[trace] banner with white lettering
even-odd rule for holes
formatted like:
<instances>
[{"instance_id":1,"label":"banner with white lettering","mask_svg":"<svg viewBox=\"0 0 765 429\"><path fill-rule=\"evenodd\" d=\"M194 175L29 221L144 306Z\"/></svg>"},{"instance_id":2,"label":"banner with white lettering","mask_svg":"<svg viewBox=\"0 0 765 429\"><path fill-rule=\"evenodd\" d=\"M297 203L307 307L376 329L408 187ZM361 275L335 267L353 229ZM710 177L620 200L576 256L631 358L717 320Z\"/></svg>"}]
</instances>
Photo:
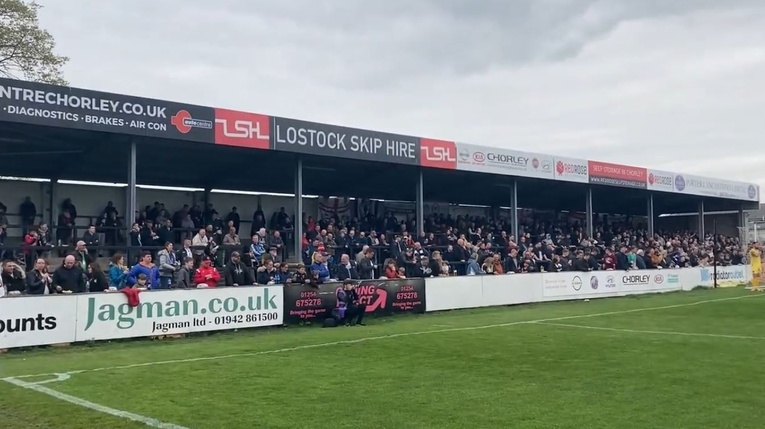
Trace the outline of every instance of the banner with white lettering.
<instances>
[{"instance_id":1,"label":"banner with white lettering","mask_svg":"<svg viewBox=\"0 0 765 429\"><path fill-rule=\"evenodd\" d=\"M37 125L142 136L203 142L213 143L214 116L212 108L177 103L67 87L0 78L0 121L16 122Z\"/></svg>"},{"instance_id":2,"label":"banner with white lettering","mask_svg":"<svg viewBox=\"0 0 765 429\"><path fill-rule=\"evenodd\" d=\"M420 165L420 153L419 138L407 136L337 126L276 117L274 116L270 133L271 147L276 150L323 156L327 156L410 165Z\"/></svg>"}]
</instances>

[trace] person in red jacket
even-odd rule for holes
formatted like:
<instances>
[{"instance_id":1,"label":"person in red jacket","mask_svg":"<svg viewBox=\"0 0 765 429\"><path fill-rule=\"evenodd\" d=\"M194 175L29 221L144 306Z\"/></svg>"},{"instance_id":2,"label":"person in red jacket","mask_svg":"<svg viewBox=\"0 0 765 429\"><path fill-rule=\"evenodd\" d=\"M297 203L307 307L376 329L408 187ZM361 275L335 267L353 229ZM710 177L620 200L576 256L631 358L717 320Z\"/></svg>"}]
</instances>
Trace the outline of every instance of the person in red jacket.
<instances>
[{"instance_id":1,"label":"person in red jacket","mask_svg":"<svg viewBox=\"0 0 765 429\"><path fill-rule=\"evenodd\" d=\"M208 287L215 287L221 278L220 274L217 269L211 266L211 261L209 257L205 256L202 260L200 267L196 271L194 275L194 282L198 287L201 285L205 285Z\"/></svg>"},{"instance_id":2,"label":"person in red jacket","mask_svg":"<svg viewBox=\"0 0 765 429\"><path fill-rule=\"evenodd\" d=\"M616 269L616 258L612 250L610 249L606 249L606 253L602 261L604 270L612 270Z\"/></svg>"}]
</instances>

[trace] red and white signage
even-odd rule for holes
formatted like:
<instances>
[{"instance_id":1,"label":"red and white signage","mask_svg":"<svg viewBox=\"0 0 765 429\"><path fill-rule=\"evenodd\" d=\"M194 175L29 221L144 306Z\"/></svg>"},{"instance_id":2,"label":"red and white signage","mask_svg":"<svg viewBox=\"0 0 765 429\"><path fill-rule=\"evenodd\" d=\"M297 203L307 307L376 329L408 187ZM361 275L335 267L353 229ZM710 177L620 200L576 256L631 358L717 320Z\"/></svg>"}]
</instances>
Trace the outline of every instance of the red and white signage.
<instances>
[{"instance_id":1,"label":"red and white signage","mask_svg":"<svg viewBox=\"0 0 765 429\"><path fill-rule=\"evenodd\" d=\"M588 162L585 160L572 158L558 157L554 157L554 176L556 180L581 183L589 183L589 177Z\"/></svg>"},{"instance_id":2,"label":"red and white signage","mask_svg":"<svg viewBox=\"0 0 765 429\"><path fill-rule=\"evenodd\" d=\"M422 138L420 141L421 152L420 165L424 167L447 169L453 170L457 168L457 147L455 142L449 141Z\"/></svg>"},{"instance_id":3,"label":"red and white signage","mask_svg":"<svg viewBox=\"0 0 765 429\"><path fill-rule=\"evenodd\" d=\"M247 148L264 149L270 149L270 117L266 115L256 114L217 108L215 111L215 143L217 144Z\"/></svg>"},{"instance_id":4,"label":"red and white signage","mask_svg":"<svg viewBox=\"0 0 765 429\"><path fill-rule=\"evenodd\" d=\"M588 161L589 179L590 183L599 184L622 187L645 189L647 186L647 170L644 168L594 161Z\"/></svg>"}]
</instances>

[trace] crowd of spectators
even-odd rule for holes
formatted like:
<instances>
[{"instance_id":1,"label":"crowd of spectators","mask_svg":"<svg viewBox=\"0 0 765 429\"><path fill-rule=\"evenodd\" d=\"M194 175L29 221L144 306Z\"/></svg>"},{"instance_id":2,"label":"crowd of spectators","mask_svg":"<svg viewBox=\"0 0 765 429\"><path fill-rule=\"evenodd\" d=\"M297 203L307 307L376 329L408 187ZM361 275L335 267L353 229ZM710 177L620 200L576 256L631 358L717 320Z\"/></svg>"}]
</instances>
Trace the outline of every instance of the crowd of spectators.
<instances>
[{"instance_id":1,"label":"crowd of spectators","mask_svg":"<svg viewBox=\"0 0 765 429\"><path fill-rule=\"evenodd\" d=\"M95 223L79 231L74 225L79 213L70 198L62 202L54 243L48 224L33 224L37 212L28 198L20 209L24 233L23 250L12 255L0 248L3 257L2 284L5 292L35 294L97 292L138 286L154 289L251 285L256 284L306 284L314 286L333 280L511 274L540 272L682 268L712 264L733 265L743 263L747 251L738 238L697 234L691 231L659 232L651 236L643 229L627 223L596 224L594 237L587 237L581 224L574 221L536 217L520 222L520 237L510 236L508 220L465 216L431 215L426 218L424 232L417 234L413 219L399 220L391 213L378 217L316 219L303 215L302 249L289 261L288 243L292 241L293 221L283 207L268 219L260 208L253 214L249 237L241 240L239 233L242 222L236 206L223 218L213 206L185 205L173 214L157 201L137 214L128 232L113 202L108 202ZM6 237L6 208L0 203L0 245ZM66 249L61 265L51 267L48 262L51 252ZM99 257L110 259L108 266L100 266Z\"/></svg>"}]
</instances>

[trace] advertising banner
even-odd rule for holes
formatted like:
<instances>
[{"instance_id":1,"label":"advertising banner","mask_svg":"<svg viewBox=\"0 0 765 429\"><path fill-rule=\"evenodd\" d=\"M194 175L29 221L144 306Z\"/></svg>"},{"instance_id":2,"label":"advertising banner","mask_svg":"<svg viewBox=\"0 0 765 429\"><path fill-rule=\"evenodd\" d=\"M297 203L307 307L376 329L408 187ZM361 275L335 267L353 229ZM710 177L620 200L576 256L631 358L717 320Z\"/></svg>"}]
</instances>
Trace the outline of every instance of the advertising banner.
<instances>
[{"instance_id":1,"label":"advertising banner","mask_svg":"<svg viewBox=\"0 0 765 429\"><path fill-rule=\"evenodd\" d=\"M620 288L620 293L627 294L654 291L680 290L682 286L680 280L680 270L638 270L640 271L619 272Z\"/></svg>"},{"instance_id":2,"label":"advertising banner","mask_svg":"<svg viewBox=\"0 0 765 429\"><path fill-rule=\"evenodd\" d=\"M271 118L266 115L217 108L214 110L215 120L215 143L217 144L244 148L265 149L270 149L270 124Z\"/></svg>"},{"instance_id":3,"label":"advertising banner","mask_svg":"<svg viewBox=\"0 0 765 429\"><path fill-rule=\"evenodd\" d=\"M420 147L421 151L420 164L423 167L427 167L453 170L457 168L457 148L456 143L452 141L448 141L422 138L420 141Z\"/></svg>"},{"instance_id":4,"label":"advertising banner","mask_svg":"<svg viewBox=\"0 0 765 429\"><path fill-rule=\"evenodd\" d=\"M616 296L618 293L619 274L611 271L594 271L592 272L576 272L542 273L542 279L543 295L546 298L561 299L572 299L605 296Z\"/></svg>"},{"instance_id":5,"label":"advertising banner","mask_svg":"<svg viewBox=\"0 0 765 429\"><path fill-rule=\"evenodd\" d=\"M554 157L554 176L556 180L580 183L589 183L588 165L588 161L579 159L560 157Z\"/></svg>"},{"instance_id":6,"label":"advertising banner","mask_svg":"<svg viewBox=\"0 0 765 429\"><path fill-rule=\"evenodd\" d=\"M209 143L213 142L213 108L73 88L0 78L0 121L17 122L37 125L142 136L193 141Z\"/></svg>"},{"instance_id":7,"label":"advertising banner","mask_svg":"<svg viewBox=\"0 0 765 429\"><path fill-rule=\"evenodd\" d=\"M674 176L674 190L679 193L724 198L728 198L749 201L759 201L759 186L752 184L717 179L713 179L689 175L678 175Z\"/></svg>"},{"instance_id":8,"label":"advertising banner","mask_svg":"<svg viewBox=\"0 0 765 429\"><path fill-rule=\"evenodd\" d=\"M272 124L271 135L271 147L276 150L315 155L337 157L379 162L385 162L418 166L420 162L419 138L414 137L343 127L284 118L275 117Z\"/></svg>"},{"instance_id":9,"label":"advertising banner","mask_svg":"<svg viewBox=\"0 0 765 429\"><path fill-rule=\"evenodd\" d=\"M650 190L665 192L674 192L674 182L675 174L671 172L651 169L647 169L647 188Z\"/></svg>"},{"instance_id":10,"label":"advertising banner","mask_svg":"<svg viewBox=\"0 0 765 429\"><path fill-rule=\"evenodd\" d=\"M57 296L11 297L0 298L0 349L40 345L47 344L70 343L75 341L75 323L77 307L77 297L56 295Z\"/></svg>"},{"instance_id":11,"label":"advertising banner","mask_svg":"<svg viewBox=\"0 0 765 429\"><path fill-rule=\"evenodd\" d=\"M621 165L595 161L588 161L589 181L594 184L599 184L613 186L646 189L647 185L647 171L645 168Z\"/></svg>"},{"instance_id":12,"label":"advertising banner","mask_svg":"<svg viewBox=\"0 0 765 429\"><path fill-rule=\"evenodd\" d=\"M552 156L525 152L492 148L462 143L457 143L457 169L459 170L534 178L553 179L554 177Z\"/></svg>"},{"instance_id":13,"label":"advertising banner","mask_svg":"<svg viewBox=\"0 0 765 429\"><path fill-rule=\"evenodd\" d=\"M743 265L735 266L718 266L716 270L717 286L723 288L739 286L748 283L751 279L751 266ZM709 287L713 287L715 278L715 267L701 267L699 271L700 278L699 285Z\"/></svg>"},{"instance_id":14,"label":"advertising banner","mask_svg":"<svg viewBox=\"0 0 765 429\"><path fill-rule=\"evenodd\" d=\"M400 280L360 280L356 288L360 296L360 303L367 306L366 310L367 314L386 316L396 313L410 312L425 313L425 281L421 279L404 279ZM285 323L297 323L325 318L336 306L336 290L343 287L342 283L328 283L320 285L319 289L306 286L288 286L284 287L285 310Z\"/></svg>"},{"instance_id":15,"label":"advertising banner","mask_svg":"<svg viewBox=\"0 0 765 429\"><path fill-rule=\"evenodd\" d=\"M80 295L77 314L76 331L76 341L83 341L180 334L185 333L283 325L283 286L250 287L224 288L146 292L139 295L141 302L137 307L128 306L124 294L118 293Z\"/></svg>"}]
</instances>

